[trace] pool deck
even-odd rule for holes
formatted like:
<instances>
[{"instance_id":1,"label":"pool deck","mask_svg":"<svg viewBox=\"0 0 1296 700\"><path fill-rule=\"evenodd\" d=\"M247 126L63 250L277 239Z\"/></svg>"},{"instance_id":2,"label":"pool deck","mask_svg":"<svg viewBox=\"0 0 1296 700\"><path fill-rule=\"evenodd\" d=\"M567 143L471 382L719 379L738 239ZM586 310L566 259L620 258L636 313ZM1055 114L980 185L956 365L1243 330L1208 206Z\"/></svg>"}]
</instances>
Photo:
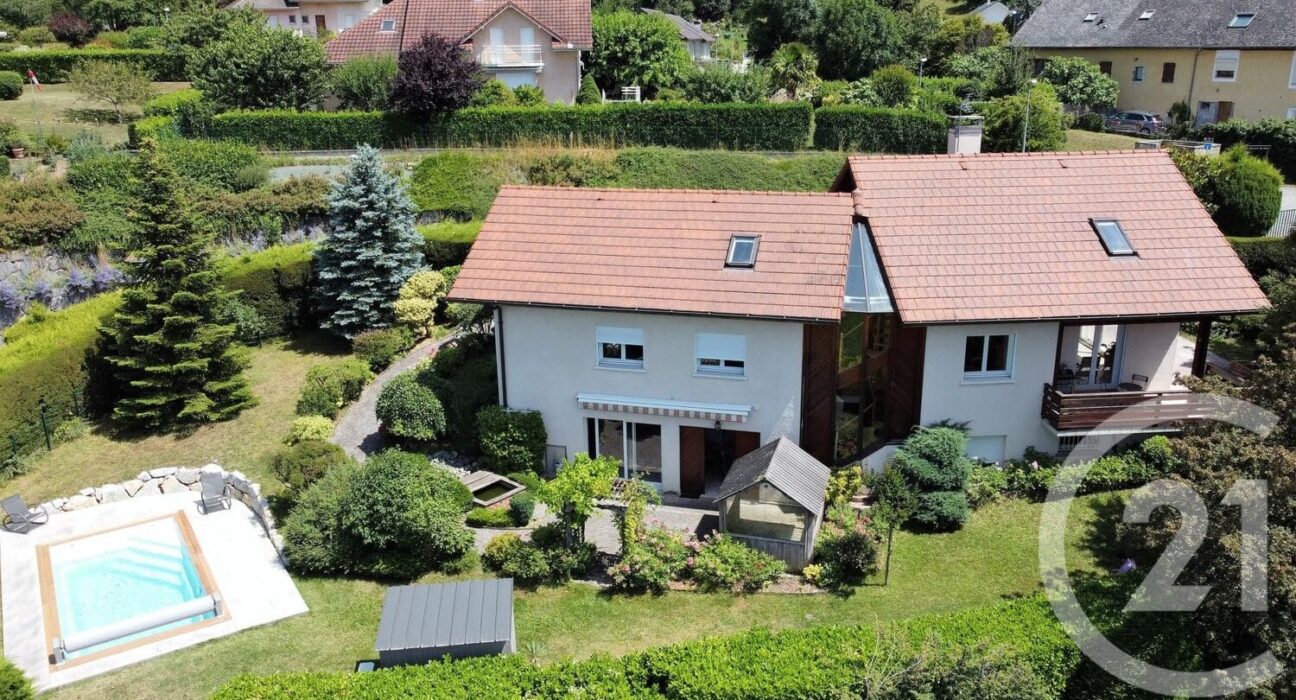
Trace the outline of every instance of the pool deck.
<instances>
[{"instance_id":1,"label":"pool deck","mask_svg":"<svg viewBox=\"0 0 1296 700\"><path fill-rule=\"evenodd\" d=\"M204 515L197 508L198 493L182 492L99 505L79 511L51 513L50 522L23 535L0 530L0 602L3 612L4 653L42 690L65 685L239 631L308 612L306 605L256 516L236 499L229 509ZM185 512L229 614L228 619L58 670L51 670L46 642L36 550L39 545L177 513Z\"/></svg>"}]
</instances>

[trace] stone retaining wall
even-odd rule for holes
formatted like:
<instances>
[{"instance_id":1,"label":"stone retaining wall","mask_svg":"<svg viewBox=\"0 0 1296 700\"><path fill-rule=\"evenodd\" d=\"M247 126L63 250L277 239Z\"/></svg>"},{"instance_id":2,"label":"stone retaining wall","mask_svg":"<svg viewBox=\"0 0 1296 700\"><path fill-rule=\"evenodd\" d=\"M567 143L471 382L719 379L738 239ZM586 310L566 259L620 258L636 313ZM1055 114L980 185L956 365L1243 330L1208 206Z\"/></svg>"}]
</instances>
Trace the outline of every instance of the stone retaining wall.
<instances>
[{"instance_id":1,"label":"stone retaining wall","mask_svg":"<svg viewBox=\"0 0 1296 700\"><path fill-rule=\"evenodd\" d=\"M220 465L213 463L202 467L163 467L140 472L135 478L119 483L84 488L77 494L64 498L57 498L43 504L51 513L75 511L103 504L126 501L131 499L185 492L201 492L200 477L203 473L220 473L232 498L244 504L255 514L277 551L283 556L282 541L276 530L274 519L267 500L261 496L260 484L251 481L239 471L225 471Z\"/></svg>"}]
</instances>

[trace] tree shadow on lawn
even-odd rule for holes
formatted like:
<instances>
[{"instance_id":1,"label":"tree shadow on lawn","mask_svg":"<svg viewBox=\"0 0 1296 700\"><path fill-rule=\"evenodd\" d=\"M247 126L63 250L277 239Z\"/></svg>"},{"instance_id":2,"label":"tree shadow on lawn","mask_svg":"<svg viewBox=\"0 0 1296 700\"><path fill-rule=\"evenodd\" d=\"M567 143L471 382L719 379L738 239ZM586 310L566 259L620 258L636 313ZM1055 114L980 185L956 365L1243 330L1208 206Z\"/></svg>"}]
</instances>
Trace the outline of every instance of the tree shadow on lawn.
<instances>
[{"instance_id":1,"label":"tree shadow on lawn","mask_svg":"<svg viewBox=\"0 0 1296 700\"><path fill-rule=\"evenodd\" d=\"M94 108L68 108L61 111L61 116L64 121L97 124L125 124L139 118L140 114L131 112L124 112L120 123L116 111L112 109Z\"/></svg>"},{"instance_id":2,"label":"tree shadow on lawn","mask_svg":"<svg viewBox=\"0 0 1296 700\"><path fill-rule=\"evenodd\" d=\"M1089 507L1093 513L1091 520L1086 524L1080 540L1080 546L1094 557L1095 563L1108 570L1115 570L1125 559L1131 555L1121 541L1120 528L1127 500L1126 494L1122 492L1113 492L1091 496Z\"/></svg>"},{"instance_id":3,"label":"tree shadow on lawn","mask_svg":"<svg viewBox=\"0 0 1296 700\"><path fill-rule=\"evenodd\" d=\"M317 354L342 356L351 355L350 343L340 336L323 330L310 330L290 336L284 345L285 349L302 354Z\"/></svg>"}]
</instances>

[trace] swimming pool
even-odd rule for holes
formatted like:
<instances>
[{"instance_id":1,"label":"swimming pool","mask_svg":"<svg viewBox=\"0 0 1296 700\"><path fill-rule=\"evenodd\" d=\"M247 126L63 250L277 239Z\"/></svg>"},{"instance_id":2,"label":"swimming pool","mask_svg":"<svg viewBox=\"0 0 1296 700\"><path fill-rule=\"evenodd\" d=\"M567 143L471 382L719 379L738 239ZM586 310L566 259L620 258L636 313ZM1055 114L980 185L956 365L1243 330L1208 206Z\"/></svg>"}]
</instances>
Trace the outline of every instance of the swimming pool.
<instances>
[{"instance_id":1,"label":"swimming pool","mask_svg":"<svg viewBox=\"0 0 1296 700\"><path fill-rule=\"evenodd\" d=\"M110 652L117 648L217 617L216 592L205 574L205 566L182 513L48 545L41 566L43 597L46 608L47 634L56 664Z\"/></svg>"}]
</instances>

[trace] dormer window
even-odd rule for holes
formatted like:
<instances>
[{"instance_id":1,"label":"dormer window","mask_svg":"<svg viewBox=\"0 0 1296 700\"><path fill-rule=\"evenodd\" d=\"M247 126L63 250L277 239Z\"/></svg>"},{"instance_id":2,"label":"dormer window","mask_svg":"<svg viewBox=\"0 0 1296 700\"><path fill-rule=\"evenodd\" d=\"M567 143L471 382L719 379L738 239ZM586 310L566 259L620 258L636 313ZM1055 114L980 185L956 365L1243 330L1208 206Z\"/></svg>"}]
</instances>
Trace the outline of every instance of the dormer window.
<instances>
[{"instance_id":1,"label":"dormer window","mask_svg":"<svg viewBox=\"0 0 1296 700\"><path fill-rule=\"evenodd\" d=\"M1120 223L1114 220L1091 219L1091 224L1097 233L1103 245L1109 256L1130 256L1137 255Z\"/></svg>"},{"instance_id":2,"label":"dormer window","mask_svg":"<svg viewBox=\"0 0 1296 700\"><path fill-rule=\"evenodd\" d=\"M396 20L392 19L385 19L381 21L380 28L379 32L394 32L396 28Z\"/></svg>"},{"instance_id":3,"label":"dormer window","mask_svg":"<svg viewBox=\"0 0 1296 700\"><path fill-rule=\"evenodd\" d=\"M1146 10L1141 13L1138 19L1142 21L1150 20L1155 14L1155 10Z\"/></svg>"},{"instance_id":4,"label":"dormer window","mask_svg":"<svg viewBox=\"0 0 1296 700\"><path fill-rule=\"evenodd\" d=\"M725 267L751 268L755 265L759 242L759 237L754 235L733 235L731 239L726 260Z\"/></svg>"},{"instance_id":5,"label":"dormer window","mask_svg":"<svg viewBox=\"0 0 1296 700\"><path fill-rule=\"evenodd\" d=\"M1227 26L1230 28L1247 28L1252 22L1255 16L1255 12L1245 12L1241 13L1237 13Z\"/></svg>"},{"instance_id":6,"label":"dormer window","mask_svg":"<svg viewBox=\"0 0 1296 700\"><path fill-rule=\"evenodd\" d=\"M1086 22L1092 22L1096 21L1099 15L1095 12L1091 12L1086 14L1083 21Z\"/></svg>"}]
</instances>

